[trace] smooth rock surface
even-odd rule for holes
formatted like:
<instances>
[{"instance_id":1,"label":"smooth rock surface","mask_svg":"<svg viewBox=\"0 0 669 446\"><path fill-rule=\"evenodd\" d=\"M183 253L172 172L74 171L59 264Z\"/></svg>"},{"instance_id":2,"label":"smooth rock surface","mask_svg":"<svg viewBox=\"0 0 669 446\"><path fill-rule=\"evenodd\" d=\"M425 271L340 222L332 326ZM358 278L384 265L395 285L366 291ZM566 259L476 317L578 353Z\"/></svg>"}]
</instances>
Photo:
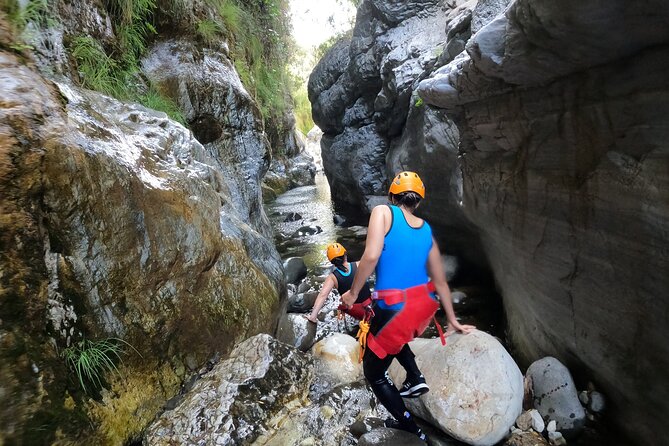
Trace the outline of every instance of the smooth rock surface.
<instances>
[{"instance_id":1,"label":"smooth rock surface","mask_svg":"<svg viewBox=\"0 0 669 446\"><path fill-rule=\"evenodd\" d=\"M419 399L405 399L405 403L411 412L435 425L454 438L472 445L492 445L503 439L522 410L523 380L520 370L501 344L493 337L483 332L476 331L468 335L450 335L445 348L438 339L416 339L410 345L416 356L416 361L431 390ZM395 362L390 366L390 376L396 384L404 381L404 372L401 366Z\"/></svg>"},{"instance_id":2,"label":"smooth rock surface","mask_svg":"<svg viewBox=\"0 0 669 446\"><path fill-rule=\"evenodd\" d=\"M314 343L316 332L316 325L307 320L302 314L286 313L281 316L277 330L276 335L280 341L295 347L301 351L305 352L311 348Z\"/></svg>"},{"instance_id":3,"label":"smooth rock surface","mask_svg":"<svg viewBox=\"0 0 669 446\"><path fill-rule=\"evenodd\" d=\"M567 368L556 359L552 357L546 357L531 364L526 373L526 380L530 379L534 406L545 419L556 422L556 429L569 437L575 437L585 425L585 412L579 400L573 380Z\"/></svg>"},{"instance_id":4,"label":"smooth rock surface","mask_svg":"<svg viewBox=\"0 0 669 446\"><path fill-rule=\"evenodd\" d=\"M312 389L312 397L320 395L329 391L333 388L342 384L347 384L363 379L362 365L359 361L359 343L354 337L341 333L332 333L324 339L319 341L312 347L311 352L314 358L315 366L315 380Z\"/></svg>"}]
</instances>

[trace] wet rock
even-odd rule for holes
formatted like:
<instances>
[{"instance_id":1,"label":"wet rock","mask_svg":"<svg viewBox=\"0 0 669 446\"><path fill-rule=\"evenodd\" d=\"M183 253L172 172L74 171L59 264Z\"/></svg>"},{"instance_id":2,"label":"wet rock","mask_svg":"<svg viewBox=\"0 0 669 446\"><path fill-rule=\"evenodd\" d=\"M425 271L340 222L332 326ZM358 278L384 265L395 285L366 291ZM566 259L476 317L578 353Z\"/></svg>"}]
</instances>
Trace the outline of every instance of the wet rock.
<instances>
[{"instance_id":1,"label":"wet rock","mask_svg":"<svg viewBox=\"0 0 669 446\"><path fill-rule=\"evenodd\" d=\"M298 285L297 292L300 293L304 293L308 291L312 288L312 284L308 278L306 278Z\"/></svg>"},{"instance_id":2,"label":"wet rock","mask_svg":"<svg viewBox=\"0 0 669 446\"><path fill-rule=\"evenodd\" d=\"M313 373L309 357L267 335L258 335L239 344L232 352L229 357L218 364L198 381L175 409L163 413L147 430L143 440L145 445L192 444L215 444L224 445L249 444L272 428L277 421L288 415L286 407L302 405Z\"/></svg>"},{"instance_id":3,"label":"wet rock","mask_svg":"<svg viewBox=\"0 0 669 446\"><path fill-rule=\"evenodd\" d=\"M566 436L572 437L578 434L585 424L585 412L580 403L572 377L567 368L554 357L546 357L531 364L526 373L526 379L531 380L534 406L545 419L556 421L556 428Z\"/></svg>"},{"instance_id":4,"label":"wet rock","mask_svg":"<svg viewBox=\"0 0 669 446\"><path fill-rule=\"evenodd\" d=\"M415 435L405 431L394 429L385 428L381 427L373 430L361 436L358 441L358 446L393 446L397 445L410 446L424 446L426 443L421 440Z\"/></svg>"},{"instance_id":5,"label":"wet rock","mask_svg":"<svg viewBox=\"0 0 669 446\"><path fill-rule=\"evenodd\" d=\"M305 313L311 310L318 295L318 292L302 293L298 292L289 296L288 300L287 309L287 313Z\"/></svg>"},{"instance_id":6,"label":"wet rock","mask_svg":"<svg viewBox=\"0 0 669 446\"><path fill-rule=\"evenodd\" d=\"M308 235L313 235L318 234L322 232L322 228L319 226L303 226L298 229L295 232L292 236L294 238L301 236Z\"/></svg>"},{"instance_id":7,"label":"wet rock","mask_svg":"<svg viewBox=\"0 0 669 446\"><path fill-rule=\"evenodd\" d=\"M300 257L293 257L287 259L283 262L284 274L285 279L286 283L293 284L298 284L301 280L305 278L307 274L307 269L303 259Z\"/></svg>"},{"instance_id":8,"label":"wet rock","mask_svg":"<svg viewBox=\"0 0 669 446\"><path fill-rule=\"evenodd\" d=\"M547 429L546 427L547 432L556 432L557 428L557 424L555 420L550 420L547 425Z\"/></svg>"},{"instance_id":9,"label":"wet rock","mask_svg":"<svg viewBox=\"0 0 669 446\"><path fill-rule=\"evenodd\" d=\"M141 432L167 400L177 393L189 365L202 365L218 351L227 352L246 335L273 329L282 279L280 260L260 218L255 221L247 203L237 209L236 202L244 201L244 193L233 186L243 183L247 192L252 189L238 173L225 176L220 155L199 143L187 129L158 112L75 87L64 81L55 84L44 79L12 54L0 51L0 81L3 99L0 105L0 186L5 220L0 223L3 281L1 296L3 308L11 301L11 312L4 311L0 328L0 381L16 403L0 408L1 441L14 442L13 436L29 432L33 443L51 443L59 431L68 438L74 428L78 439L93 444L122 444ZM122 380L111 373L104 377L106 389L84 406L76 403L76 410L64 411L67 387L76 398L84 398L57 352L82 339L84 332L91 341L119 337L133 346L142 356L131 353L123 356ZM248 172L263 165L252 153L248 153ZM91 423L98 427L95 438L87 438ZM230 145L229 152L244 151L247 147ZM45 428L40 413L54 421ZM33 362L40 365L36 373L31 366Z\"/></svg>"},{"instance_id":10,"label":"wet rock","mask_svg":"<svg viewBox=\"0 0 669 446\"><path fill-rule=\"evenodd\" d=\"M328 392L333 388L342 384L347 384L363 379L362 368L362 363L359 362L359 345L356 339L351 336L341 333L333 333L317 343L312 347L311 351L314 356L316 376L312 392L313 398L317 398L324 393Z\"/></svg>"},{"instance_id":11,"label":"wet rock","mask_svg":"<svg viewBox=\"0 0 669 446\"><path fill-rule=\"evenodd\" d=\"M436 339L416 339L410 345L416 356L416 361L432 390L419 399L405 399L405 403L411 411L456 439L474 445L493 445L506 435L520 413L523 394L522 374L511 357L497 340L484 332L476 331L468 335L450 335L446 348ZM393 382L402 383L404 379L404 370L394 362L389 369ZM476 386L471 385L472 380L476 382Z\"/></svg>"},{"instance_id":12,"label":"wet rock","mask_svg":"<svg viewBox=\"0 0 669 446\"><path fill-rule=\"evenodd\" d=\"M589 398L590 399L587 391L581 391L578 396L580 401L583 404L581 405L587 406L589 402Z\"/></svg>"},{"instance_id":13,"label":"wet rock","mask_svg":"<svg viewBox=\"0 0 669 446\"><path fill-rule=\"evenodd\" d=\"M301 351L305 352L313 346L316 333L316 326L300 314L286 313L279 318L279 323L276 334L278 340L297 348Z\"/></svg>"},{"instance_id":14,"label":"wet rock","mask_svg":"<svg viewBox=\"0 0 669 446\"><path fill-rule=\"evenodd\" d=\"M298 213L296 212L289 212L285 217L283 221L286 222L292 222L300 220L302 220L303 217Z\"/></svg>"}]
</instances>

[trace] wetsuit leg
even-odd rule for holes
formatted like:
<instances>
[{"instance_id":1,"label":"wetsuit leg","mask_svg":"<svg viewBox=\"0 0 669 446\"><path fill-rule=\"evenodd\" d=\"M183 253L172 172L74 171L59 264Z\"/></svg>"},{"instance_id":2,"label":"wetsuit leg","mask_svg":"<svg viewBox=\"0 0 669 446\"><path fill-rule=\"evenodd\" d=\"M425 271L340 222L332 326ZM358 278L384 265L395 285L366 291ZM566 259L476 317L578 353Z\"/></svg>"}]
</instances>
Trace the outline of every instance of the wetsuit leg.
<instances>
[{"instance_id":1,"label":"wetsuit leg","mask_svg":"<svg viewBox=\"0 0 669 446\"><path fill-rule=\"evenodd\" d=\"M422 375L416 363L415 359L415 355L410 348L408 344L405 344L401 351L395 356L398 361L403 367L407 373L407 378L416 378Z\"/></svg>"},{"instance_id":2,"label":"wetsuit leg","mask_svg":"<svg viewBox=\"0 0 669 446\"><path fill-rule=\"evenodd\" d=\"M363 364L364 373L374 393L379 400L395 419L399 421L401 429L414 433L419 433L420 430L413 419L412 415L408 412L399 391L388 377L386 372L395 356L389 355L381 360L372 350L367 350L364 355Z\"/></svg>"}]
</instances>

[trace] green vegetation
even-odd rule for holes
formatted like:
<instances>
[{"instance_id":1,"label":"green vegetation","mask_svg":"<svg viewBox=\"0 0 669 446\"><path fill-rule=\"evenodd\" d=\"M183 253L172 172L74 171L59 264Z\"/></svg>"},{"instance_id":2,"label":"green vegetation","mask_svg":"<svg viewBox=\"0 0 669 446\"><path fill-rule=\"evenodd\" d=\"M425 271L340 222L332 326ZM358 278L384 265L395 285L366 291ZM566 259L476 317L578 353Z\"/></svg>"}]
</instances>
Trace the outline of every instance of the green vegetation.
<instances>
[{"instance_id":1,"label":"green vegetation","mask_svg":"<svg viewBox=\"0 0 669 446\"><path fill-rule=\"evenodd\" d=\"M289 106L290 90L290 77L288 69L294 47L290 31L289 5L287 0L206 0L219 13L222 31L230 41L232 56L236 68L245 87L257 100L266 124L280 125Z\"/></svg>"},{"instance_id":2,"label":"green vegetation","mask_svg":"<svg viewBox=\"0 0 669 446\"><path fill-rule=\"evenodd\" d=\"M311 113L311 105L308 98L307 91L306 82L303 82L299 88L293 92L294 108L294 112L298 129L305 135L313 128L314 124Z\"/></svg>"},{"instance_id":3,"label":"green vegetation","mask_svg":"<svg viewBox=\"0 0 669 446\"><path fill-rule=\"evenodd\" d=\"M50 22L47 0L30 0L22 8L17 0L0 0L0 11L4 12L12 28L13 33L18 36L19 40L10 47L19 52L34 48L28 43L31 37L31 33L27 28L29 23L33 23L39 26L45 25Z\"/></svg>"},{"instance_id":4,"label":"green vegetation","mask_svg":"<svg viewBox=\"0 0 669 446\"><path fill-rule=\"evenodd\" d=\"M62 355L70 369L76 374L79 384L84 392L101 388L104 374L114 372L119 373L114 360L121 360L120 354L123 353L124 345L131 346L127 342L116 338L110 338L98 341L82 340L63 350ZM93 387L87 388L86 384Z\"/></svg>"}]
</instances>

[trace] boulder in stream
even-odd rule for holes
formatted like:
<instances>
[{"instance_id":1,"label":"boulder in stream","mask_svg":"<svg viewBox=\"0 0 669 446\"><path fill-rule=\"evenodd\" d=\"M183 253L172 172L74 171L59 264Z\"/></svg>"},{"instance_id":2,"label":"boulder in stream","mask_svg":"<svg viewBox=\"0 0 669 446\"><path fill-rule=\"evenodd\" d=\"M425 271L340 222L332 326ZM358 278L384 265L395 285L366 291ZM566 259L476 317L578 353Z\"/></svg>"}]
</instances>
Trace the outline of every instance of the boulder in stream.
<instances>
[{"instance_id":1,"label":"boulder in stream","mask_svg":"<svg viewBox=\"0 0 669 446\"><path fill-rule=\"evenodd\" d=\"M493 337L484 332L475 331L467 335L454 334L448 337L445 348L438 339L416 339L409 344L416 355L416 362L423 373L431 390L420 398L404 400L411 412L440 428L444 432L457 439L471 445L490 446L502 440L522 410L523 386L523 377L518 367L503 346ZM404 381L404 369L395 361L390 368L390 375L398 386Z\"/></svg>"}]
</instances>

